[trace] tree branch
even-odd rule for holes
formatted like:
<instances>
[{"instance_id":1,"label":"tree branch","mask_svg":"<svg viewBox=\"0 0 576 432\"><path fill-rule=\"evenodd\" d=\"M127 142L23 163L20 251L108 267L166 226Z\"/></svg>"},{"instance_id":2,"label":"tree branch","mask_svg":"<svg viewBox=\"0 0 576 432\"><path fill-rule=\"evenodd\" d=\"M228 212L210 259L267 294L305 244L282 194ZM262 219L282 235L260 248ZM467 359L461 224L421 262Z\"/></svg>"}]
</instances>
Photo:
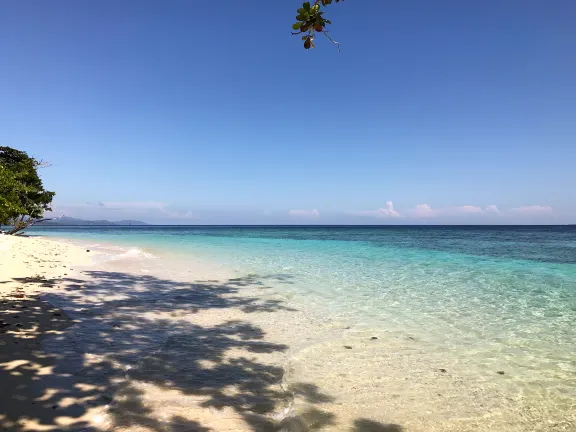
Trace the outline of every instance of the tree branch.
<instances>
[{"instance_id":1,"label":"tree branch","mask_svg":"<svg viewBox=\"0 0 576 432\"><path fill-rule=\"evenodd\" d=\"M323 31L322 33L333 43L337 45L338 52L342 52L340 50L340 43L332 39L329 35L327 31Z\"/></svg>"},{"instance_id":2,"label":"tree branch","mask_svg":"<svg viewBox=\"0 0 576 432\"><path fill-rule=\"evenodd\" d=\"M17 221L12 228L5 234L12 235L17 235L21 231L41 222L59 219L65 216L63 214L59 217L48 218L34 219L29 219L25 222L23 221L24 217L23 215L20 220L21 221Z\"/></svg>"}]
</instances>

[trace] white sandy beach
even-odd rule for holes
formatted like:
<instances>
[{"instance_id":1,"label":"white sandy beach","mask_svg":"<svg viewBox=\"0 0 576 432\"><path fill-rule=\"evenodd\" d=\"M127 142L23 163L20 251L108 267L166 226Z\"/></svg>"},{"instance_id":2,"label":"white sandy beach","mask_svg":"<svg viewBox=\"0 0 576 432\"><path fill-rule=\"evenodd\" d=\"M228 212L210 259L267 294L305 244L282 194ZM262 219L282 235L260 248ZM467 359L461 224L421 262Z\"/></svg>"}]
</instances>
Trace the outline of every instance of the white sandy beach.
<instances>
[{"instance_id":1,"label":"white sandy beach","mask_svg":"<svg viewBox=\"0 0 576 432\"><path fill-rule=\"evenodd\" d=\"M425 353L425 342L408 335L358 329L310 314L268 289L265 279L198 265L121 255L104 247L93 248L38 238L1 237L0 242L0 283L2 332L0 336L0 388L11 390L1 392L0 425L10 431L209 431L323 430L344 431L576 431L573 407L533 403L536 399L506 390L508 377L488 371L484 376L459 364L447 364L443 353Z\"/></svg>"}]
</instances>

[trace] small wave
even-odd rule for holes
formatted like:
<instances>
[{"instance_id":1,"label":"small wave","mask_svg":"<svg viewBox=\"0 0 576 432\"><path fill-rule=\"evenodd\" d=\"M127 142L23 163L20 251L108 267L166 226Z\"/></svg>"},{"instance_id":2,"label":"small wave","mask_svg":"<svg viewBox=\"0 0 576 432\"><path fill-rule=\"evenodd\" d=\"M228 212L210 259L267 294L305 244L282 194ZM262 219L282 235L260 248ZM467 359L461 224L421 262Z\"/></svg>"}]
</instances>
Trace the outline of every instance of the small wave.
<instances>
[{"instance_id":1,"label":"small wave","mask_svg":"<svg viewBox=\"0 0 576 432\"><path fill-rule=\"evenodd\" d=\"M135 247L127 249L123 249L122 253L115 254L110 257L110 260L117 260L126 259L141 258L150 259L155 257L154 255L144 251L142 249Z\"/></svg>"}]
</instances>

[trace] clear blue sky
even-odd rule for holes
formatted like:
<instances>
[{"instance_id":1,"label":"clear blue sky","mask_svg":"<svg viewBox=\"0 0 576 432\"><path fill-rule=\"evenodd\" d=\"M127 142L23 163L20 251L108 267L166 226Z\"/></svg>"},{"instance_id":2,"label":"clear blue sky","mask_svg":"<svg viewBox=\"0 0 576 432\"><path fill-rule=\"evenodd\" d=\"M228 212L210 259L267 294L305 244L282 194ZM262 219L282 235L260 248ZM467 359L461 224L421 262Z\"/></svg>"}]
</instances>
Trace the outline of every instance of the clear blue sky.
<instances>
[{"instance_id":1,"label":"clear blue sky","mask_svg":"<svg viewBox=\"0 0 576 432\"><path fill-rule=\"evenodd\" d=\"M576 223L576 2L569 0L404 1L348 0L327 9L334 38L342 43L341 54L326 40L319 40L315 50L304 51L299 38L289 35L298 0L209 1L178 0L3 1L0 16L0 142L54 163L42 173L46 186L57 192L55 211L72 216L117 219L126 217L169 223Z\"/></svg>"}]
</instances>

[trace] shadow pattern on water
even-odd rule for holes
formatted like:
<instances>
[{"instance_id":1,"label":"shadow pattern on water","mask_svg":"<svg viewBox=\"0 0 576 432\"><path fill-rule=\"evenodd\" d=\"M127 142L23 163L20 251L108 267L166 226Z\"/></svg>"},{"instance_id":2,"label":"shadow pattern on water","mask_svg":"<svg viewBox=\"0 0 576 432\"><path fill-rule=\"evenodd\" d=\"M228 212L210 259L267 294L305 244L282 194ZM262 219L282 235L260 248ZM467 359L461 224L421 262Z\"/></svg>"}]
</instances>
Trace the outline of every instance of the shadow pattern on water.
<instances>
[{"instance_id":1,"label":"shadow pattern on water","mask_svg":"<svg viewBox=\"0 0 576 432\"><path fill-rule=\"evenodd\" d=\"M120 272L86 271L87 280L70 278L36 282L47 288L57 283L63 289L45 296L49 303L32 298L3 300L0 321L8 324L0 329L3 346L14 349L2 349L0 361L0 382L12 390L2 393L0 423L4 430L49 430L92 431L101 430L176 431L198 431L223 430L227 420L240 421L247 425L245 430L262 431L296 431L328 428L347 429L344 425L336 427L335 416L316 407L296 416L281 419L293 397L303 398L311 405L334 401L313 383L293 383L287 389L283 381L283 369L261 354L285 353L287 346L266 341L264 330L248 321L225 318L226 311L235 310L247 314L291 310L280 301L247 296L239 293L243 287L265 284L272 276L258 278L253 275L221 282L214 281L190 283ZM366 431L400 432L401 426L381 424L367 419L357 419L348 429L355 432ZM194 322L194 314L211 309L221 310L224 318L218 323L200 324ZM102 428L96 428L91 422L96 412L102 417ZM278 280L290 284L289 275L280 275ZM227 417L218 417L220 412L228 412ZM52 304L66 311L68 316Z\"/></svg>"}]
</instances>

